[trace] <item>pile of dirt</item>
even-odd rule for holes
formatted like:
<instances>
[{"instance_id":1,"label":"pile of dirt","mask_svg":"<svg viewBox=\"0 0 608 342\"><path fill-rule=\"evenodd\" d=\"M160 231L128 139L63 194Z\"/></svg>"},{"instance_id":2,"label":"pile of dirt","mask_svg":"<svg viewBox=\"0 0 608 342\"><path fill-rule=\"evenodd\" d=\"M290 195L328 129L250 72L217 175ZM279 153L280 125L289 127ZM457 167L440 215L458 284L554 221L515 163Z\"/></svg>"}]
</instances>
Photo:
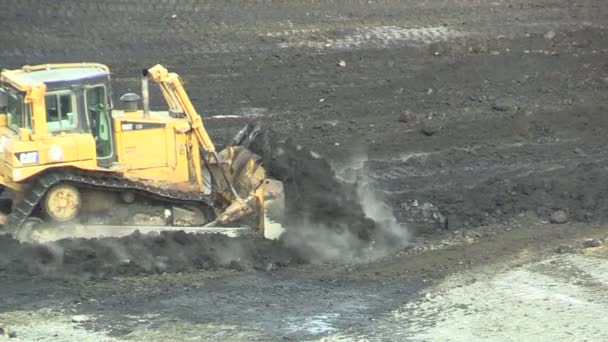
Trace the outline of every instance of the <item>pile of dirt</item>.
<instances>
[{"instance_id":1,"label":"pile of dirt","mask_svg":"<svg viewBox=\"0 0 608 342\"><path fill-rule=\"evenodd\" d=\"M126 276L146 274L188 272L199 270L213 270L219 268L227 268L241 270L253 268L267 270L298 262L286 248L276 241L272 241L253 236L232 238L219 234L187 234L182 231L164 232L157 235L142 235L137 232L126 237L116 238L84 239L66 239L51 243L39 244L21 243L7 235L0 236L0 274L38 276L55 278L76 277L87 277L93 279L100 279L121 275Z\"/></svg>"},{"instance_id":2,"label":"pile of dirt","mask_svg":"<svg viewBox=\"0 0 608 342\"><path fill-rule=\"evenodd\" d=\"M264 128L259 123L251 122L234 139L233 144L245 146L263 158L264 167L272 178L282 181L284 186L286 210L283 223L287 229L281 240L306 259L317 258L321 248L334 250L326 256L333 261L337 261L333 256L340 255L345 262L369 256L371 247L384 250L398 247L403 239L395 239L395 233L366 215L358 191L358 183L346 183L340 180L327 160L303 146L297 144L289 138L283 138L273 130Z\"/></svg>"}]
</instances>

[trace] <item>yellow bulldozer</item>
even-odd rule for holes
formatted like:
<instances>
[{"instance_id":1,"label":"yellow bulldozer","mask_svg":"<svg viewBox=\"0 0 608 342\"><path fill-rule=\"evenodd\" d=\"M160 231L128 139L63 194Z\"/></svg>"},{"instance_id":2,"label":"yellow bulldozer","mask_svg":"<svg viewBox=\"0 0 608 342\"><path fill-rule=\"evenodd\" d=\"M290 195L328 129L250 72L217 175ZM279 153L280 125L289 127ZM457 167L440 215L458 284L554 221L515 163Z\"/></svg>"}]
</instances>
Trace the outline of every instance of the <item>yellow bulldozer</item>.
<instances>
[{"instance_id":1,"label":"yellow bulldozer","mask_svg":"<svg viewBox=\"0 0 608 342\"><path fill-rule=\"evenodd\" d=\"M268 222L265 213L269 206L281 207L283 198L282 183L267 176L261 158L243 146L229 146L221 151L217 151L187 93L179 76L158 65L144 70L141 76L141 96L130 92L122 96L123 110L114 108L111 87L111 73L106 65L94 63L71 63L27 66L14 70L1 70L0 79L0 182L6 202L0 215L3 230L22 240L50 240L65 237L88 237L125 235L137 230L143 232L179 229L191 232L219 232L232 234L255 232L264 235ZM164 111L151 111L149 81L158 85L168 108Z\"/></svg>"}]
</instances>

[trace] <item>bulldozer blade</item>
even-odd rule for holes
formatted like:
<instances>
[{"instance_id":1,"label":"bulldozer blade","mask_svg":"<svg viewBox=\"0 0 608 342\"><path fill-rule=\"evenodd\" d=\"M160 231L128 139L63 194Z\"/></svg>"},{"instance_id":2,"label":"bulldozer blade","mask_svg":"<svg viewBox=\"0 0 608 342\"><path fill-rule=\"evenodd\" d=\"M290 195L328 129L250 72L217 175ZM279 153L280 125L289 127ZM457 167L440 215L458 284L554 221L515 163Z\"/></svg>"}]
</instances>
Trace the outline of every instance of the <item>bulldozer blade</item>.
<instances>
[{"instance_id":1,"label":"bulldozer blade","mask_svg":"<svg viewBox=\"0 0 608 342\"><path fill-rule=\"evenodd\" d=\"M257 219L257 231L263 234L266 239L278 239L285 229L280 222L284 222L285 199L283 186L282 182L271 178L265 169L262 158L244 146L240 145L234 145L222 150L219 154L221 159L230 166L230 177L240 196L245 199L254 215ZM244 205L237 205L234 201L235 207L232 211L238 214L243 212ZM254 199L254 196L259 205L253 205L249 200ZM225 221L221 214L219 221ZM225 216L230 217L229 212L227 211Z\"/></svg>"},{"instance_id":2,"label":"bulldozer blade","mask_svg":"<svg viewBox=\"0 0 608 342\"><path fill-rule=\"evenodd\" d=\"M138 232L145 235L150 234L158 234L162 232L173 231L183 231L190 234L223 234L232 237L242 236L255 233L250 227L202 227L152 226L124 225L84 225L80 224L64 225L59 226L42 223L37 225L25 228L14 234L14 238L22 242L37 242L41 243L55 241L63 239L83 238L85 239L115 237L123 237Z\"/></svg>"},{"instance_id":3,"label":"bulldozer blade","mask_svg":"<svg viewBox=\"0 0 608 342\"><path fill-rule=\"evenodd\" d=\"M285 199L283 186L282 182L275 180L267 179L262 186L262 189L264 193L264 202L262 216L263 221L264 237L268 239L278 239L285 232L285 228L283 224L285 221Z\"/></svg>"}]
</instances>

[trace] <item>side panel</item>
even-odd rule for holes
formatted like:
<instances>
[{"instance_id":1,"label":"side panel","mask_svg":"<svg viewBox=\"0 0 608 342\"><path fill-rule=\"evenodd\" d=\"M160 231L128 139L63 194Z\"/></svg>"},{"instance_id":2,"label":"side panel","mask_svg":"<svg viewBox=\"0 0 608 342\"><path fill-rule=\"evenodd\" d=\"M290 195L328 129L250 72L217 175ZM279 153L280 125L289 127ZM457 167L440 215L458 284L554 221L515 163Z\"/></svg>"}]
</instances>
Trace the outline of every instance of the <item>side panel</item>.
<instances>
[{"instance_id":1,"label":"side panel","mask_svg":"<svg viewBox=\"0 0 608 342\"><path fill-rule=\"evenodd\" d=\"M95 141L92 135L88 133L84 134L74 135L74 144L76 145L77 149L78 158L81 160L91 160L95 161L96 157L97 157L96 152L96 148Z\"/></svg>"},{"instance_id":2,"label":"side panel","mask_svg":"<svg viewBox=\"0 0 608 342\"><path fill-rule=\"evenodd\" d=\"M138 123L125 120L115 120L116 149L119 163L125 166L127 171L125 175L129 177L152 180L170 184L185 183L190 181L190 174L188 152L188 133L177 133L171 124L145 123Z\"/></svg>"},{"instance_id":3,"label":"side panel","mask_svg":"<svg viewBox=\"0 0 608 342\"><path fill-rule=\"evenodd\" d=\"M166 147L167 141L166 130L163 128L153 128L151 129L145 129L126 131L117 134L117 153L119 157L119 161L124 164L130 169L139 169L165 167L168 166L167 150Z\"/></svg>"},{"instance_id":4,"label":"side panel","mask_svg":"<svg viewBox=\"0 0 608 342\"><path fill-rule=\"evenodd\" d=\"M40 153L40 163L44 164L61 163L84 160L95 160L96 156L95 151L95 142L91 134L86 133L82 134L60 134L46 138L41 138L36 141L36 144Z\"/></svg>"},{"instance_id":5,"label":"side panel","mask_svg":"<svg viewBox=\"0 0 608 342\"><path fill-rule=\"evenodd\" d=\"M25 180L30 177L47 169L59 166L71 166L89 169L96 169L95 152L95 144L93 138L88 134L61 134L54 136L40 137L35 141L22 141L9 138L4 152L5 158L5 162L2 168L2 174L7 182L17 182Z\"/></svg>"},{"instance_id":6,"label":"side panel","mask_svg":"<svg viewBox=\"0 0 608 342\"><path fill-rule=\"evenodd\" d=\"M20 185L14 183L23 181L37 174L53 168L64 167L73 167L82 169L93 170L97 169L95 160L88 160L84 161L77 161L66 163L59 163L43 165L14 168L11 166L5 164L3 168L4 179L5 185L11 188L17 189Z\"/></svg>"}]
</instances>

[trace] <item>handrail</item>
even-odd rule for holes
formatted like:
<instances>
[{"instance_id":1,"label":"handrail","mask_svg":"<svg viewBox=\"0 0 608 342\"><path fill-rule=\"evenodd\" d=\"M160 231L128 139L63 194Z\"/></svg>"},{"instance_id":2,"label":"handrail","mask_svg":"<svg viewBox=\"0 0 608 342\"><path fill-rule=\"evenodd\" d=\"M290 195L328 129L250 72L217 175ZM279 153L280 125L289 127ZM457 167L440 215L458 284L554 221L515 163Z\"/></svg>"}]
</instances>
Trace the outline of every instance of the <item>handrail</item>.
<instances>
[{"instance_id":1,"label":"handrail","mask_svg":"<svg viewBox=\"0 0 608 342\"><path fill-rule=\"evenodd\" d=\"M0 81L9 83L20 91L29 91L32 87L41 85L41 83L36 85L25 82L19 78L19 74L24 72L26 73L45 70L79 68L100 68L106 73L110 73L109 69L106 65L98 63L58 63L54 64L26 65L19 69L2 69L0 75Z\"/></svg>"},{"instance_id":2,"label":"handrail","mask_svg":"<svg viewBox=\"0 0 608 342\"><path fill-rule=\"evenodd\" d=\"M158 64L148 69L144 74L144 77L148 77L160 86L163 95L170 109L179 113L183 113L188 120L196 138L200 145L207 155L213 156L219 167L220 172L235 199L240 199L232 183L226 174L214 145L205 128L201 117L196 110L183 86L183 82L176 73L171 73L161 65ZM207 164L207 159L204 160Z\"/></svg>"},{"instance_id":3,"label":"handrail","mask_svg":"<svg viewBox=\"0 0 608 342\"><path fill-rule=\"evenodd\" d=\"M81 68L86 68L95 67L100 68L107 73L111 72L106 65L98 63L88 63L82 62L84 63L63 63L32 65L26 65L22 67L22 70L26 72L31 72L36 71L56 69Z\"/></svg>"}]
</instances>

